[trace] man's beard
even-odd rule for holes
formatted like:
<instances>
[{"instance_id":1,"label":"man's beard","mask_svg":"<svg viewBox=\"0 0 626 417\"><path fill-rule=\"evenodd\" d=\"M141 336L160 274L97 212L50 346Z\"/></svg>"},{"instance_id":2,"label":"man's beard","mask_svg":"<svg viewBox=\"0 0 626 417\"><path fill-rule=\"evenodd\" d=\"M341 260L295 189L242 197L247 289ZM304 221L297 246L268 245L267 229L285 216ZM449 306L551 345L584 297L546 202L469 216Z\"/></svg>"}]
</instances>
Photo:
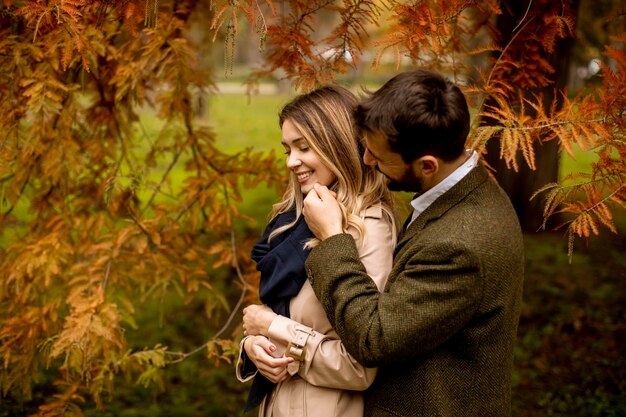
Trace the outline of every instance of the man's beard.
<instances>
[{"instance_id":1,"label":"man's beard","mask_svg":"<svg viewBox=\"0 0 626 417\"><path fill-rule=\"evenodd\" d=\"M394 179L390 177L384 173L383 174L387 179L387 186L390 191L397 191L410 192L414 193L417 192L421 193L423 190L423 182L421 178L418 178L412 175L408 172L406 172L401 179ZM376 168L382 173L378 167Z\"/></svg>"},{"instance_id":2,"label":"man's beard","mask_svg":"<svg viewBox=\"0 0 626 417\"><path fill-rule=\"evenodd\" d=\"M387 186L390 191L414 192L422 192L422 185L420 180L415 180L418 182L412 183L404 183L389 179Z\"/></svg>"}]
</instances>

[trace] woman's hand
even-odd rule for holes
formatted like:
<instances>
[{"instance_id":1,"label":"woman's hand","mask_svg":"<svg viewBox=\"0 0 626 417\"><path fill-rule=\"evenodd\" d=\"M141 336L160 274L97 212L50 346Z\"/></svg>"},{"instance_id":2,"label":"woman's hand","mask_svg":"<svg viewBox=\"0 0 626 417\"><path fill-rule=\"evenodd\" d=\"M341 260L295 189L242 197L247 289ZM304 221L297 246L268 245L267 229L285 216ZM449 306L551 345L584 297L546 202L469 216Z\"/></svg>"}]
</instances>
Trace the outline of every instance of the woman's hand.
<instances>
[{"instance_id":1,"label":"woman's hand","mask_svg":"<svg viewBox=\"0 0 626 417\"><path fill-rule=\"evenodd\" d=\"M275 358L270 354L276 350L276 346L263 336L249 336L244 343L244 349L247 355L256 366L259 372L269 380L274 383L278 383L286 379L289 375L287 371L287 365L295 360L290 357L285 357Z\"/></svg>"},{"instance_id":2,"label":"woman's hand","mask_svg":"<svg viewBox=\"0 0 626 417\"><path fill-rule=\"evenodd\" d=\"M270 308L264 305L251 305L243 309L243 322L244 334L251 335L259 335L268 336L268 331L272 321L278 316Z\"/></svg>"}]
</instances>

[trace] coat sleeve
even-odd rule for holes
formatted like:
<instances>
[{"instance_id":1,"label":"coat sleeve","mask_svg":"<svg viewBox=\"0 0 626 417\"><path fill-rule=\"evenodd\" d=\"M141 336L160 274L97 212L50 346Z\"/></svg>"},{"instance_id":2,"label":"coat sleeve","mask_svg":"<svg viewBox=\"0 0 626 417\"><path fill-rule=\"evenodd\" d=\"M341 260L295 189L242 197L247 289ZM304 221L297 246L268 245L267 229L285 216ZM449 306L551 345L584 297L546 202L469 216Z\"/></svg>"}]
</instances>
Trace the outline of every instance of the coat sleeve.
<instances>
[{"instance_id":1,"label":"coat sleeve","mask_svg":"<svg viewBox=\"0 0 626 417\"><path fill-rule=\"evenodd\" d=\"M285 343L295 340L299 337L306 341L303 360L292 362L289 370L291 374L297 373L305 380L314 385L330 388L356 390L365 390L371 385L376 374L376 369L365 367L356 361L347 351L343 343L337 338L335 332L331 335L321 333L311 328L286 317L278 316L272 323L269 330L269 336L271 340L279 340ZM394 243L391 224L380 214L365 218L365 235L357 252L360 260L369 274L374 291L382 290L388 276L392 262L392 254Z\"/></svg>"},{"instance_id":2,"label":"coat sleeve","mask_svg":"<svg viewBox=\"0 0 626 417\"><path fill-rule=\"evenodd\" d=\"M241 382L246 382L252 379L256 375L258 371L255 365L252 361L248 356L244 348L244 344L247 338L252 336L247 336L242 339L240 343L239 354L235 370L237 379Z\"/></svg>"},{"instance_id":3,"label":"coat sleeve","mask_svg":"<svg viewBox=\"0 0 626 417\"><path fill-rule=\"evenodd\" d=\"M378 293L360 259L353 240L347 233L329 238L313 249L306 263L309 279L316 294L322 303L330 321L352 356L367 366L376 366L401 361L425 354L448 340L468 322L478 307L482 294L484 282L478 257L459 240L442 236L413 249L411 254L401 268L392 269L385 293Z\"/></svg>"}]
</instances>

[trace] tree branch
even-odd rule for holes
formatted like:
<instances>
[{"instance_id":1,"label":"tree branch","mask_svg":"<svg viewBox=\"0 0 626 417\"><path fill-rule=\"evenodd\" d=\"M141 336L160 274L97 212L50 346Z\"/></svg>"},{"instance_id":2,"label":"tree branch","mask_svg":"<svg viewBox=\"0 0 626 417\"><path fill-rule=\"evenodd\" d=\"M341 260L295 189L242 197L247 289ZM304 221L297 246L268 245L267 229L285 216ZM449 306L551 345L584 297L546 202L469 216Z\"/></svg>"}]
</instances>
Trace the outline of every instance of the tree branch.
<instances>
[{"instance_id":1,"label":"tree branch","mask_svg":"<svg viewBox=\"0 0 626 417\"><path fill-rule=\"evenodd\" d=\"M521 131L538 130L555 126L575 124L586 124L599 122L600 123L606 123L606 117L602 117L604 118L585 120L570 120L554 122L536 126L520 127L510 127L502 126L507 129L512 130Z\"/></svg>"},{"instance_id":2,"label":"tree branch","mask_svg":"<svg viewBox=\"0 0 626 417\"><path fill-rule=\"evenodd\" d=\"M168 362L168 364L174 364L179 363L191 356L207 348L210 343L218 339L222 334L231 324L242 305L245 298L245 295L250 286L244 279L237 257L236 241L235 236L234 229L231 228L230 234L231 236L231 248L234 266L238 279L242 285L242 291L236 304L224 325L205 343L189 352L180 352L166 351L165 354L176 357L177 358Z\"/></svg>"},{"instance_id":3,"label":"tree branch","mask_svg":"<svg viewBox=\"0 0 626 417\"><path fill-rule=\"evenodd\" d=\"M139 215L142 216L147 208L151 205L154 199L159 192L161 187L169 175L171 171L178 161L179 158L183 151L184 146L180 146L175 154L173 159L163 174L159 183L154 190L151 196L144 206Z\"/></svg>"},{"instance_id":4,"label":"tree branch","mask_svg":"<svg viewBox=\"0 0 626 417\"><path fill-rule=\"evenodd\" d=\"M492 68L485 85L489 85L492 77L500 61L513 42L517 37L521 33L522 33L524 28L533 21L536 15L525 22L521 28L515 33L513 35L498 57ZM485 100L484 98L483 101L478 108L482 108ZM519 25L521 22L518 25L519 28Z\"/></svg>"}]
</instances>

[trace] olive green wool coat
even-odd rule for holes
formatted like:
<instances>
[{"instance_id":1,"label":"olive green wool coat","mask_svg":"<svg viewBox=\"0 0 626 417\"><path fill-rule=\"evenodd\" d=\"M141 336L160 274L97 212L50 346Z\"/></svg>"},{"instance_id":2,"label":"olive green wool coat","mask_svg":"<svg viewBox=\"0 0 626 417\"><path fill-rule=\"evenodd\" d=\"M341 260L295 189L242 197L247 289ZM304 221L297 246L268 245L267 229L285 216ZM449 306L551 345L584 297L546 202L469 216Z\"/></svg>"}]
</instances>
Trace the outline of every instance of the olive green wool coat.
<instances>
[{"instance_id":1,"label":"olive green wool coat","mask_svg":"<svg viewBox=\"0 0 626 417\"><path fill-rule=\"evenodd\" d=\"M427 208L399 237L389 278L383 293L379 292L361 264L354 240L349 234L336 235L325 240L312 250L306 262L309 279L330 320L350 354L365 366L379 368L375 381L366 393L366 416L493 417L509 417L513 353L521 302L523 278L523 240L518 220L508 197L490 177L483 166L479 165Z\"/></svg>"}]
</instances>

